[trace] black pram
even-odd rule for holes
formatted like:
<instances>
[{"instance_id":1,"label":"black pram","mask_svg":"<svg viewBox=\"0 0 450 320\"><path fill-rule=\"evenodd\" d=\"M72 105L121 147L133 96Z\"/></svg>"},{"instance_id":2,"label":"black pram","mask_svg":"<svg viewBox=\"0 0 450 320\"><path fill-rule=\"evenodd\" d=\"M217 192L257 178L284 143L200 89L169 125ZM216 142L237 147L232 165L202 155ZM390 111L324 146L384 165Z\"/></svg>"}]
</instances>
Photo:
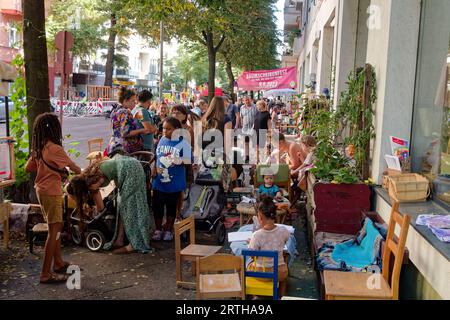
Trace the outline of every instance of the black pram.
<instances>
[{"instance_id":1,"label":"black pram","mask_svg":"<svg viewBox=\"0 0 450 320\"><path fill-rule=\"evenodd\" d=\"M113 240L116 236L119 216L117 202L118 190L113 183L101 190L105 209L103 212L91 218L83 218L81 222L76 208L70 213L70 229L73 241L79 245L85 244L91 251L98 251L102 249L105 244ZM144 170L146 177L146 184L147 196L149 208L151 207L151 165L154 160L154 154L150 152L142 151L127 155L137 159L141 164ZM81 224L85 227L80 228Z\"/></svg>"},{"instance_id":2,"label":"black pram","mask_svg":"<svg viewBox=\"0 0 450 320\"><path fill-rule=\"evenodd\" d=\"M226 231L224 223L224 216L222 212L226 204L226 197L222 183L223 167L219 166L213 169L202 166L197 174L195 181L188 189L185 193L185 197L181 213L182 218L186 218L194 214L196 229L212 233L214 234L218 244L223 244L226 237Z\"/></svg>"}]
</instances>

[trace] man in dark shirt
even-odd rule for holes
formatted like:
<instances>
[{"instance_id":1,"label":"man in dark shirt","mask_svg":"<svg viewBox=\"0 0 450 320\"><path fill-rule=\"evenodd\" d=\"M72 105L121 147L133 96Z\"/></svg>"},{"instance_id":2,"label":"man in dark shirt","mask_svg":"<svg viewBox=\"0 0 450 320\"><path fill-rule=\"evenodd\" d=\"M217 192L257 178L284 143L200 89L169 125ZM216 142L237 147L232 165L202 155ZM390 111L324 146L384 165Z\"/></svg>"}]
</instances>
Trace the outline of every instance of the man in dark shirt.
<instances>
[{"instance_id":1,"label":"man in dark shirt","mask_svg":"<svg viewBox=\"0 0 450 320\"><path fill-rule=\"evenodd\" d=\"M239 108L234 104L232 102L230 97L225 95L226 96L223 96L225 104L226 109L226 113L231 120L232 122L232 129L239 128L240 122L240 115Z\"/></svg>"}]
</instances>

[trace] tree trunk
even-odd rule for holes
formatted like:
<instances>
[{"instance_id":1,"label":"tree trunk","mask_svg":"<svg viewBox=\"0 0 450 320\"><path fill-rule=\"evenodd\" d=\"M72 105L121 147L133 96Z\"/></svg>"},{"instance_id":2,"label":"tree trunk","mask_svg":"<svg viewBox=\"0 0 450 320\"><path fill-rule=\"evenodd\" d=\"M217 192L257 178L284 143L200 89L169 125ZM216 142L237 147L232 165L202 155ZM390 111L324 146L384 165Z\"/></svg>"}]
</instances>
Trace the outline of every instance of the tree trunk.
<instances>
[{"instance_id":1,"label":"tree trunk","mask_svg":"<svg viewBox=\"0 0 450 320\"><path fill-rule=\"evenodd\" d=\"M31 150L33 133L32 132L35 119L40 114L51 111L50 100L48 69L48 63L47 48L45 28L45 11L44 0L22 0L23 16L23 44L25 67L27 113L29 140L29 145ZM32 202L35 203L35 197L34 188L31 187L30 197ZM31 178L29 182L30 186L34 186L35 175L31 175ZM21 195L26 198L28 195Z\"/></svg>"},{"instance_id":2,"label":"tree trunk","mask_svg":"<svg viewBox=\"0 0 450 320\"><path fill-rule=\"evenodd\" d=\"M215 95L215 83L216 65L216 61L217 53L222 45L225 39L224 35L221 36L221 38L216 46L214 46L214 36L212 30L202 31L203 36L204 40L203 44L206 45L208 52L209 71L208 78L208 100L210 103Z\"/></svg>"},{"instance_id":3,"label":"tree trunk","mask_svg":"<svg viewBox=\"0 0 450 320\"><path fill-rule=\"evenodd\" d=\"M229 81L229 85L230 89L231 97L233 101L233 103L237 100L235 94L234 90L234 86L235 78L232 69L232 64L230 60L228 58L226 61L226 70Z\"/></svg>"},{"instance_id":4,"label":"tree trunk","mask_svg":"<svg viewBox=\"0 0 450 320\"><path fill-rule=\"evenodd\" d=\"M50 112L49 89L48 66L47 46L45 28L45 23L44 0L23 0L23 43L25 66L27 113L30 146L31 146L32 130L35 118L41 113Z\"/></svg>"},{"instance_id":5,"label":"tree trunk","mask_svg":"<svg viewBox=\"0 0 450 320\"><path fill-rule=\"evenodd\" d=\"M114 56L115 54L115 44L116 40L117 32L115 28L116 22L117 24L115 13L111 14L111 25L109 33L108 46L108 50L106 63L105 70L105 80L104 85L107 86L112 87L113 81Z\"/></svg>"},{"instance_id":6,"label":"tree trunk","mask_svg":"<svg viewBox=\"0 0 450 320\"><path fill-rule=\"evenodd\" d=\"M213 98L215 95L215 85L216 63L216 53L214 47L212 36L212 34L209 34L208 39L211 40L207 42L208 54L209 71L208 74L208 102L211 102Z\"/></svg>"}]
</instances>

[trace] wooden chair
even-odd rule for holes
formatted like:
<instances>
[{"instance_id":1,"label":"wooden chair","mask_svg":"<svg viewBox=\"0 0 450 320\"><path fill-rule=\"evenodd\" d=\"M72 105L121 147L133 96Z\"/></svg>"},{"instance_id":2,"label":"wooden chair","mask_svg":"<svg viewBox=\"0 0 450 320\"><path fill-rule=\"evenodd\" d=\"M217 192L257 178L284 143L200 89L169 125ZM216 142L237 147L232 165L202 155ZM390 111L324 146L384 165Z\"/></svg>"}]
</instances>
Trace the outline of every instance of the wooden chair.
<instances>
[{"instance_id":1,"label":"wooden chair","mask_svg":"<svg viewBox=\"0 0 450 320\"><path fill-rule=\"evenodd\" d=\"M254 181L254 189L258 189L260 185L264 183L264 179L262 173L264 173L263 169L264 170L268 170L274 172L274 184L283 189L284 189L283 196L288 196L290 192L290 188L291 182L289 166L288 164L276 164L270 165L257 165L256 167Z\"/></svg>"},{"instance_id":2,"label":"wooden chair","mask_svg":"<svg viewBox=\"0 0 450 320\"><path fill-rule=\"evenodd\" d=\"M244 260L242 256L235 256L227 254L215 254L203 258L197 257L196 260L197 278L196 285L196 294L197 300L201 300L205 298L229 298L233 297L238 298L245 299L244 282ZM232 273L224 273L228 271L232 271Z\"/></svg>"},{"instance_id":3,"label":"wooden chair","mask_svg":"<svg viewBox=\"0 0 450 320\"><path fill-rule=\"evenodd\" d=\"M395 202L392 207L392 209L386 241L386 247L384 251L382 263L382 274L345 272L324 271L325 300L359 300L363 299L370 300L398 300L399 280L404 254L406 240L410 222L410 216L406 215L402 216L398 211L399 203ZM395 241L394 232L397 223L400 227L400 235L397 242ZM394 260L393 267L391 272L390 264L391 254L394 255Z\"/></svg>"},{"instance_id":4,"label":"wooden chair","mask_svg":"<svg viewBox=\"0 0 450 320\"><path fill-rule=\"evenodd\" d=\"M86 159L90 161L90 165L100 154L100 158L102 156L103 152L103 138L94 138L96 139L92 139L88 140L88 150L89 154L87 155Z\"/></svg>"},{"instance_id":5,"label":"wooden chair","mask_svg":"<svg viewBox=\"0 0 450 320\"><path fill-rule=\"evenodd\" d=\"M12 204L9 202L4 201L6 202L0 203L0 224L3 224L3 238L4 248L8 250L9 244L9 221L10 215L13 209Z\"/></svg>"},{"instance_id":6,"label":"wooden chair","mask_svg":"<svg viewBox=\"0 0 450 320\"><path fill-rule=\"evenodd\" d=\"M196 270L195 266L196 258L199 257L204 257L212 255L218 252L221 248L221 246L199 245L195 244L195 223L194 216L191 216L181 221L174 223L175 241L176 269L176 280L177 286L182 285L188 285L195 286L195 283L189 282L184 282L182 279L182 272L181 265L183 261L191 261L192 265L192 272L194 275ZM189 231L190 242L188 246L182 249L181 246L181 235L186 232Z\"/></svg>"},{"instance_id":7,"label":"wooden chair","mask_svg":"<svg viewBox=\"0 0 450 320\"><path fill-rule=\"evenodd\" d=\"M291 179L289 165L287 164L271 164L267 165L257 165L256 167L254 179L254 187L256 191L260 185L264 183L264 178L263 176L264 170L268 170L274 172L274 184L278 186L281 189L283 196L291 201ZM286 217L290 212L291 202L287 207L277 206L279 211L281 211L284 213L280 213L280 220L276 221L279 223L284 223Z\"/></svg>"},{"instance_id":8,"label":"wooden chair","mask_svg":"<svg viewBox=\"0 0 450 320\"><path fill-rule=\"evenodd\" d=\"M266 258L272 259L273 263L272 271L266 271L264 267L262 273L255 270L248 270L246 266L244 271L245 285L245 293L249 295L264 296L272 296L274 300L278 300L278 289L279 285L278 278L278 251L246 250L242 250L242 255L245 262L247 257L252 257L255 265L256 257L263 257L263 265ZM268 281L264 279L272 279L272 281Z\"/></svg>"}]
</instances>

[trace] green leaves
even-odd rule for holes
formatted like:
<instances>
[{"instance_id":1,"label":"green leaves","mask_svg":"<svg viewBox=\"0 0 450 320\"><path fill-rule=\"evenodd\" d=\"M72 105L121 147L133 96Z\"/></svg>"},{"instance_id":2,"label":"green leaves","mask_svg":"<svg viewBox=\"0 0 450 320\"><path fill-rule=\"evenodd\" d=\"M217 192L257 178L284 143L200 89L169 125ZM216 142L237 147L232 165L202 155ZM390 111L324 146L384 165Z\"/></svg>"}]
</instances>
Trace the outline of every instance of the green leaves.
<instances>
[{"instance_id":1,"label":"green leaves","mask_svg":"<svg viewBox=\"0 0 450 320\"><path fill-rule=\"evenodd\" d=\"M28 175L25 171L25 165L28 159L29 139L28 126L27 121L26 92L25 81L23 75L24 58L19 54L12 60L12 64L16 67L19 75L11 86L10 95L12 106L10 104L10 112L11 122L10 120L11 135L16 141L14 145L15 165L16 185L19 185L28 180Z\"/></svg>"},{"instance_id":2,"label":"green leaves","mask_svg":"<svg viewBox=\"0 0 450 320\"><path fill-rule=\"evenodd\" d=\"M371 140L375 135L373 120L374 113L372 106L376 99L376 76L372 67L368 65L371 80L369 98L369 105L367 109L363 101L365 86L365 72L354 72L350 74L347 84L348 88L342 93L337 110L330 108L327 100L321 98L305 99L303 110L303 120L307 123L305 133L315 136L317 141L315 168L310 171L320 180L346 184L355 183L366 179L368 160L370 156L367 151ZM355 147L354 160L347 159L344 154L344 146L351 144ZM349 130L349 135L343 139L345 130Z\"/></svg>"}]
</instances>

